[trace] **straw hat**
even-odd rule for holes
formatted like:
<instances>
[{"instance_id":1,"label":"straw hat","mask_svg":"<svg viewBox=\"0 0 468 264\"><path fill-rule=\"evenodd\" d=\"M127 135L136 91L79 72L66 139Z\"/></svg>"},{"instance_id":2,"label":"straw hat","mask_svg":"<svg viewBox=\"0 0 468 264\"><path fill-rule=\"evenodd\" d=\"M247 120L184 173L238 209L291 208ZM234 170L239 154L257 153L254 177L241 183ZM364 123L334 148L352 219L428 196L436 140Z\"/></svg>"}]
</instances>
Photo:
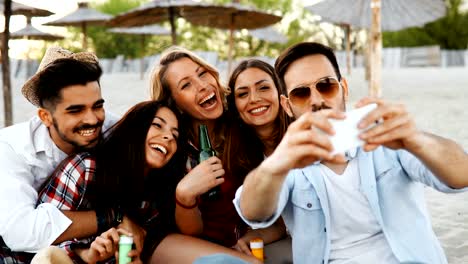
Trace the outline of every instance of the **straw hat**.
<instances>
[{"instance_id":1,"label":"straw hat","mask_svg":"<svg viewBox=\"0 0 468 264\"><path fill-rule=\"evenodd\" d=\"M68 50L64 49L60 47L51 47L47 49L47 50L41 62L35 75L32 76L24 85L21 90L26 99L34 105L40 108L40 101L37 94L38 86L39 81L45 69L56 60L65 58L72 59L82 62L98 64L98 58L94 54L90 52L86 52L74 53Z\"/></svg>"}]
</instances>

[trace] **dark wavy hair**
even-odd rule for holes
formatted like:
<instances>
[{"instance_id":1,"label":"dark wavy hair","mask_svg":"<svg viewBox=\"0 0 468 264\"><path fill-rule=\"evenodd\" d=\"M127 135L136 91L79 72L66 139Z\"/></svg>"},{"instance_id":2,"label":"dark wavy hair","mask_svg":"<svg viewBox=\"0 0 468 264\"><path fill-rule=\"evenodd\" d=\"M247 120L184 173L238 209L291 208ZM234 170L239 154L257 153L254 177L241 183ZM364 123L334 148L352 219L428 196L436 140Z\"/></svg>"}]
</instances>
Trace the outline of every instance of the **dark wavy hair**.
<instances>
[{"instance_id":1,"label":"dark wavy hair","mask_svg":"<svg viewBox=\"0 0 468 264\"><path fill-rule=\"evenodd\" d=\"M55 106L62 100L61 90L71 85L85 85L90 82L97 81L99 84L99 80L102 74L102 69L98 63L83 62L78 60L67 58L58 59L48 65L40 75L37 92L40 106L53 112L55 110Z\"/></svg>"},{"instance_id":2,"label":"dark wavy hair","mask_svg":"<svg viewBox=\"0 0 468 264\"><path fill-rule=\"evenodd\" d=\"M249 171L253 169L263 160L263 156L265 145L256 134L254 129L246 124L241 118L238 110L235 104L235 84L239 75L246 70L250 68L256 68L266 73L271 77L278 92L278 103L280 102L280 98L282 86L279 85L278 79L273 67L269 64L263 61L256 59L249 59L243 61L233 70L228 83L231 92L227 97L229 118L232 123L237 123L238 131L235 133L240 133L239 140L243 142L236 143L233 139L234 135L233 134L230 140L229 153L233 154L230 158L231 167L235 165L240 166ZM279 112L274 121L275 128L271 138L275 145L279 144L286 131L288 126L291 121L289 117L279 104ZM240 150L244 146L248 147L248 150Z\"/></svg>"},{"instance_id":3,"label":"dark wavy hair","mask_svg":"<svg viewBox=\"0 0 468 264\"><path fill-rule=\"evenodd\" d=\"M96 147L95 152L97 169L95 186L98 190L94 204L98 208L105 208L111 206L121 206L124 213L132 215L132 211L139 207L142 200L162 200L167 204L174 199L174 194L176 186L184 174L186 156L183 151L186 140L184 133L185 129L181 125L179 112L173 105L158 101L144 101L131 108L120 121L111 128L108 136ZM163 168L151 170L149 174L145 176L144 170L146 164L145 149L147 134L156 114L163 107L167 107L175 114L178 120L180 133L177 142L177 151L171 159Z\"/></svg>"}]
</instances>

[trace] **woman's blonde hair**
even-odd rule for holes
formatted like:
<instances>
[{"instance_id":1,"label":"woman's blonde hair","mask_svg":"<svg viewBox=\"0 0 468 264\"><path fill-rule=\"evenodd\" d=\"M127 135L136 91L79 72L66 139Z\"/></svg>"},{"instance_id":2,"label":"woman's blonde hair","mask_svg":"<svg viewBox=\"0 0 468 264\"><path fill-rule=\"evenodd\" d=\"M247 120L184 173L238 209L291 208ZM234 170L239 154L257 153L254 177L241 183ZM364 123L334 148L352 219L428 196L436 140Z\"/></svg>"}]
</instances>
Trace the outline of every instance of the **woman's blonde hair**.
<instances>
[{"instance_id":1,"label":"woman's blonde hair","mask_svg":"<svg viewBox=\"0 0 468 264\"><path fill-rule=\"evenodd\" d=\"M172 46L164 51L161 55L161 57L158 64L156 64L153 70L151 75L150 86L150 92L152 100L166 100L171 98L171 92L166 76L167 70L171 63L183 58L189 58L194 62L205 68L215 79L218 86L220 90L221 99L225 108L226 108L226 97L230 92L228 88L220 82L219 76L219 72L211 65L201 58L194 53L184 48L176 46Z\"/></svg>"}]
</instances>

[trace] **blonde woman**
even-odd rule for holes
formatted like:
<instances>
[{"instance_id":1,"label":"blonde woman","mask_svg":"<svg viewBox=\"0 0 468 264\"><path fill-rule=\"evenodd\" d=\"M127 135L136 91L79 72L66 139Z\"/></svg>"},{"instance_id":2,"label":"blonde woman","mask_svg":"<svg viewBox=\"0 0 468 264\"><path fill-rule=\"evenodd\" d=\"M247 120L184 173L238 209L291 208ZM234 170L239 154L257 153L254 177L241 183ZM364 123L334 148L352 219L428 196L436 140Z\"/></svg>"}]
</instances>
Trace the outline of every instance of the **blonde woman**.
<instances>
[{"instance_id":1,"label":"blonde woman","mask_svg":"<svg viewBox=\"0 0 468 264\"><path fill-rule=\"evenodd\" d=\"M176 222L181 233L199 237L203 239L203 246L197 249L199 253L205 250L231 254L251 262L256 261L249 253L241 253L230 249L236 246L238 240L246 234L248 229L236 212L232 202L236 190L243 183L243 178L248 172L240 173L230 165L229 151L225 151L233 141L237 143L235 127L230 127L226 117L225 100L228 90L219 80L219 74L216 69L188 50L178 47L172 47L162 54L161 58L152 75L151 84L152 100L173 100L182 114L182 121L188 129L188 140L187 151L189 155L187 162L187 174L178 184L176 190ZM201 123L207 126L212 145L217 155L198 164L199 143L198 138L198 127ZM216 200L199 199L202 195L216 186L220 186L221 192L220 198ZM191 243L192 247L197 247L198 243Z\"/></svg>"}]
</instances>

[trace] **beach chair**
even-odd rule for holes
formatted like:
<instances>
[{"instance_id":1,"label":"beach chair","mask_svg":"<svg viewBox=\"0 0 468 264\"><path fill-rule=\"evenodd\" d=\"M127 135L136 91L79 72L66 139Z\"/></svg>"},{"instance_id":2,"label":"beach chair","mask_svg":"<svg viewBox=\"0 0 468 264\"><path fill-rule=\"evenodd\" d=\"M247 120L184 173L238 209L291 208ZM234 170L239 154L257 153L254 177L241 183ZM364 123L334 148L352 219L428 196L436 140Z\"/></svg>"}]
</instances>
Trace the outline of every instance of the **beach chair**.
<instances>
[{"instance_id":1,"label":"beach chair","mask_svg":"<svg viewBox=\"0 0 468 264\"><path fill-rule=\"evenodd\" d=\"M144 75L146 76L150 76L151 74L151 73L156 65L157 64L159 63L160 55L161 54L153 54L155 55L148 56L144 58L145 62L145 68Z\"/></svg>"},{"instance_id":2,"label":"beach chair","mask_svg":"<svg viewBox=\"0 0 468 264\"><path fill-rule=\"evenodd\" d=\"M99 59L99 62L101 66L104 73L111 73L112 71L112 64L114 59L110 59L107 58L103 59Z\"/></svg>"},{"instance_id":3,"label":"beach chair","mask_svg":"<svg viewBox=\"0 0 468 264\"><path fill-rule=\"evenodd\" d=\"M125 67L125 60L123 55L118 55L114 60L112 68L112 73L120 73L124 71Z\"/></svg>"},{"instance_id":4,"label":"beach chair","mask_svg":"<svg viewBox=\"0 0 468 264\"><path fill-rule=\"evenodd\" d=\"M404 48L402 56L402 65L406 67L416 67L437 66L441 66L441 51L439 46L426 46L424 47Z\"/></svg>"}]
</instances>

